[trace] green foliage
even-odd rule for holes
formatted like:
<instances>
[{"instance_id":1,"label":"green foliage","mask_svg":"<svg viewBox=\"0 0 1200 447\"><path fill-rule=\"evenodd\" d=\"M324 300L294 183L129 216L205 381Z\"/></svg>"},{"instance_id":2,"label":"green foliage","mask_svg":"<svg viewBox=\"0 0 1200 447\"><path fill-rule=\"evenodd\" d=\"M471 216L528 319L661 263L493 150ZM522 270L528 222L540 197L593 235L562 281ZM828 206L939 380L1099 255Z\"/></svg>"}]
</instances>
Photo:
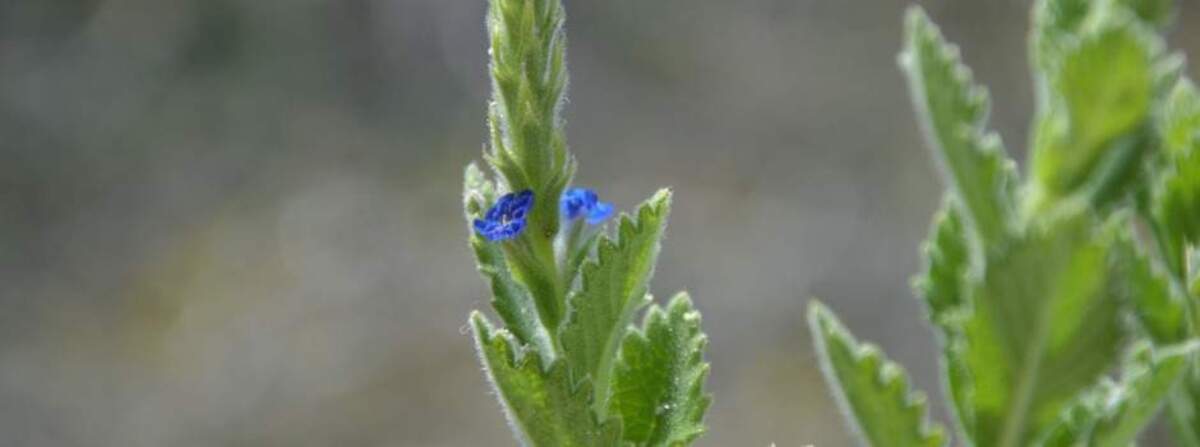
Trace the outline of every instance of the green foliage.
<instances>
[{"instance_id":1,"label":"green foliage","mask_svg":"<svg viewBox=\"0 0 1200 447\"><path fill-rule=\"evenodd\" d=\"M557 199L570 182L575 166L567 150L560 112L567 80L565 64L565 37L562 27L565 16L559 0L492 0L486 21L491 43L489 50L493 97L488 109L491 148L484 157L499 175L507 191L532 190L535 198L532 212L528 216L528 229L521 236L528 246L526 250L508 250L509 267L547 312L541 316L553 333L566 313L562 298L565 286L560 280L553 244L559 229L559 211Z\"/></svg>"},{"instance_id":2,"label":"green foliage","mask_svg":"<svg viewBox=\"0 0 1200 447\"><path fill-rule=\"evenodd\" d=\"M1180 154L1191 151L1200 137L1197 133L1200 128L1200 94L1196 93L1196 87L1189 81L1185 79L1178 82L1169 94L1163 107L1161 127L1165 149L1171 154Z\"/></svg>"},{"instance_id":3,"label":"green foliage","mask_svg":"<svg viewBox=\"0 0 1200 447\"><path fill-rule=\"evenodd\" d=\"M709 372L709 365L703 361L702 354L708 339L700 332L700 315L693 308L687 295L681 293L672 299L665 310L653 305L645 317L641 331L631 331L625 337L615 373L612 407L625 423L623 440L641 446L670 446L690 443L704 433L702 419L711 399L703 392L703 384Z\"/></svg>"},{"instance_id":4,"label":"green foliage","mask_svg":"<svg viewBox=\"0 0 1200 447\"><path fill-rule=\"evenodd\" d=\"M470 319L480 357L507 413L511 425L526 444L538 446L615 446L621 437L619 421L600 422L589 406L592 395L590 382L571 383L565 362L555 362L547 367L535 353L521 347L518 341L505 329L495 329L479 312L473 312Z\"/></svg>"},{"instance_id":5,"label":"green foliage","mask_svg":"<svg viewBox=\"0 0 1200 447\"><path fill-rule=\"evenodd\" d=\"M909 85L922 127L958 199L962 201L967 219L984 241L1001 240L1012 226L1015 167L1007 158L998 136L984 129L989 108L987 91L972 83L970 71L960 62L957 48L947 44L937 29L920 9L910 9L905 22L907 38L900 62L909 78Z\"/></svg>"},{"instance_id":6,"label":"green foliage","mask_svg":"<svg viewBox=\"0 0 1200 447\"><path fill-rule=\"evenodd\" d=\"M520 443L533 446L676 446L689 444L704 432L703 416L711 400L703 389L709 367L702 358L706 340L700 329L700 317L685 294L673 299L665 310L653 305L640 329L632 325L638 311L652 301L648 291L670 206L671 193L663 189L641 206L634 216L621 215L614 236L607 235L608 208L594 216L573 214L572 205L590 212L600 209L595 195L578 204L563 196L576 168L567 150L560 114L566 80L562 7L559 0L491 0L487 23L489 33L493 98L488 110L491 146L484 156L495 175L494 181L472 163L464 175L464 205L467 221L473 224L469 239L480 273L491 285L491 303L504 328L495 327L477 310L469 318L481 362Z\"/></svg>"},{"instance_id":7,"label":"green foliage","mask_svg":"<svg viewBox=\"0 0 1200 447\"><path fill-rule=\"evenodd\" d=\"M647 284L652 273L669 207L670 193L663 189L639 209L636 221L622 215L618 227L618 236L616 241L603 236L599 242L595 261L584 265L582 275L582 287L567 299L572 312L562 330L562 341L564 352L576 381L589 376L598 394L594 405L598 414L606 414L613 365L618 349L635 312L651 301L646 292Z\"/></svg>"},{"instance_id":8,"label":"green foliage","mask_svg":"<svg viewBox=\"0 0 1200 447\"><path fill-rule=\"evenodd\" d=\"M984 447L1051 446L1129 446L1166 403L1185 445L1200 445L1200 379L1195 370L1197 318L1197 281L1188 260L1200 235L1200 102L1189 82L1180 79L1180 57L1166 57L1160 31L1170 20L1170 1L1044 0L1035 3L1031 49L1037 100L1027 177L1022 182L995 136L986 130L987 93L972 81L958 54L921 10L913 7L905 19L906 40L899 60L908 80L918 117L949 190L922 250L926 268L912 283L938 336L943 381L961 445ZM910 401L906 383L880 371L891 369L873 347L861 347L824 307L813 305L809 321L826 376L853 427L868 445L938 445L944 441L929 434L922 407Z\"/></svg>"},{"instance_id":9,"label":"green foliage","mask_svg":"<svg viewBox=\"0 0 1200 447\"><path fill-rule=\"evenodd\" d=\"M1169 419L1175 434L1175 441L1182 447L1200 447L1200 381L1195 372L1196 367L1193 362L1192 370L1173 391L1168 400Z\"/></svg>"},{"instance_id":10,"label":"green foliage","mask_svg":"<svg viewBox=\"0 0 1200 447\"><path fill-rule=\"evenodd\" d=\"M973 315L963 323L964 341L963 356L947 360L965 364L974 379L970 396L974 416L972 437L980 445L1025 445L1036 439L1042 430L1053 422L1077 392L1092 384L1114 365L1123 335L1123 327L1118 319L1120 299L1107 285L1107 240L1092 234L1086 219L1076 218L1029 230L1027 237L1013 241L1008 250L990 259L983 279L970 287L969 296L974 305Z\"/></svg>"},{"instance_id":11,"label":"green foliage","mask_svg":"<svg viewBox=\"0 0 1200 447\"><path fill-rule=\"evenodd\" d=\"M937 447L946 445L944 429L937 425L929 426L927 422L926 399L923 393L910 391L908 380L902 368L882 357L877 348L857 342L828 309L815 301L809 306L808 320L821 365L842 410L853 417L857 434L864 443L872 446L905 447Z\"/></svg>"},{"instance_id":12,"label":"green foliage","mask_svg":"<svg viewBox=\"0 0 1200 447\"><path fill-rule=\"evenodd\" d=\"M1105 381L1079 398L1075 406L1065 413L1043 443L1044 446L1099 446L1122 447L1132 445L1142 427L1148 423L1163 405L1165 397L1172 391L1187 368L1190 357L1196 353L1196 344L1183 344L1155 350L1149 343L1140 343L1132 349L1131 357L1125 362L1126 372L1119 381Z\"/></svg>"},{"instance_id":13,"label":"green foliage","mask_svg":"<svg viewBox=\"0 0 1200 447\"><path fill-rule=\"evenodd\" d=\"M1110 200L1112 192L1106 190L1123 188L1133 172L1121 169L1137 165L1137 159L1144 148L1145 133L1136 131L1146 120L1152 92L1151 51L1139 28L1130 22L1124 21L1093 32L1085 33L1058 49L1059 59L1045 72L1051 87L1042 96L1036 127L1032 157L1033 174L1037 192L1047 197L1037 197L1045 201L1079 192L1092 200Z\"/></svg>"}]
</instances>

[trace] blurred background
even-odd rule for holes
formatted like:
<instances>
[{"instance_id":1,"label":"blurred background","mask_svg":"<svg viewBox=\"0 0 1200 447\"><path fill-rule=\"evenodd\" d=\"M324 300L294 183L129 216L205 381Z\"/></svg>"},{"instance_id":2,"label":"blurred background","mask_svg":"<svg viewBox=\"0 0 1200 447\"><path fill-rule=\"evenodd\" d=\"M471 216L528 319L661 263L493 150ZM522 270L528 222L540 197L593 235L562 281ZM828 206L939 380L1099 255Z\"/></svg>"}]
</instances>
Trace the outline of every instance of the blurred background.
<instances>
[{"instance_id":1,"label":"blurred background","mask_svg":"<svg viewBox=\"0 0 1200 447\"><path fill-rule=\"evenodd\" d=\"M16 0L0 6L0 446L512 446L508 430L482 375L464 325L468 310L487 306L487 293L467 249L460 207L460 170L481 154L487 88L483 0ZM919 266L918 246L941 195L939 180L918 132L896 63L904 1L696 0L567 0L571 85L567 116L571 148L581 164L577 180L627 211L662 185L677 189L672 221L652 290L659 298L687 288L704 314L715 397L703 446L841 446L850 444L816 369L802 313L810 296L825 299L861 337L875 341L912 372L919 387L938 394L932 339L907 284ZM995 96L993 122L1015 157L1022 158L1032 101L1025 52L1027 1L921 1ZM1185 1L1171 40L1176 47L1200 58L1200 4Z\"/></svg>"}]
</instances>

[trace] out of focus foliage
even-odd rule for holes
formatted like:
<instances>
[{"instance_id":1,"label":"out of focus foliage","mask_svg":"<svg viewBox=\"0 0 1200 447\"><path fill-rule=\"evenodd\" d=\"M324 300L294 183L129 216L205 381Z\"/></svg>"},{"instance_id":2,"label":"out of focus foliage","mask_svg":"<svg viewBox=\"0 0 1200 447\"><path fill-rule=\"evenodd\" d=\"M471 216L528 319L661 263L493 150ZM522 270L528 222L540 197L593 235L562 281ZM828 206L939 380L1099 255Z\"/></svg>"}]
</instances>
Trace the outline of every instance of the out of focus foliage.
<instances>
[{"instance_id":1,"label":"out of focus foliage","mask_svg":"<svg viewBox=\"0 0 1200 447\"><path fill-rule=\"evenodd\" d=\"M1192 84L1180 75L1182 56L1170 54L1160 34L1172 15L1169 2L1042 0L1035 4L1030 52L1037 95L1027 176L1021 179L997 136L987 129L988 95L922 10L913 7L907 16L905 49L900 58L921 124L948 186L945 201L924 248L926 270L913 281L940 344L943 379L959 444L986 447L1049 446L1128 446L1166 403L1182 446L1200 446L1200 368L1195 367L1200 304L1193 256L1200 232L1200 101ZM909 390L902 370L870 346L858 343L823 306L813 305L810 324L830 386L863 443L878 446L949 445L950 438L926 420L923 394Z\"/></svg>"},{"instance_id":2,"label":"out of focus foliage","mask_svg":"<svg viewBox=\"0 0 1200 447\"><path fill-rule=\"evenodd\" d=\"M599 202L595 192L578 188L566 190L574 175L575 161L567 151L560 110L566 85L564 13L559 0L492 0L488 20L493 98L489 107L490 149L484 156L498 179L494 182L472 164L467 168L464 194L467 219L474 224L470 238L481 272L492 284L494 309L508 328L497 328L478 310L470 318L480 358L518 440L530 446L675 446L689 444L704 432L703 417L710 400L704 389L709 367L702 357L707 341L700 329L700 318L686 294L677 295L664 309L652 303L648 290L667 220L672 194L664 189L645 202L634 215L620 215L614 236L607 234L605 221L613 211L611 204ZM641 327L632 326L635 316L648 304L650 308Z\"/></svg>"}]
</instances>

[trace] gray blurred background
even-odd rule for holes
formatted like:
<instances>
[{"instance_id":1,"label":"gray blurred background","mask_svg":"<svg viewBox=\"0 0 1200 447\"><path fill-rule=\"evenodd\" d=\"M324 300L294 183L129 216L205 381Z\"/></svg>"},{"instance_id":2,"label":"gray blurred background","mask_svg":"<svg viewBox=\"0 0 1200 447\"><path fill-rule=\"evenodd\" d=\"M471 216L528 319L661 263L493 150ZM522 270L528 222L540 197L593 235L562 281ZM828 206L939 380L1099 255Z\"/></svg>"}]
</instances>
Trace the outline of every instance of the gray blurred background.
<instances>
[{"instance_id":1,"label":"gray blurred background","mask_svg":"<svg viewBox=\"0 0 1200 447\"><path fill-rule=\"evenodd\" d=\"M0 446L465 446L514 444L475 359L464 325L468 310L487 306L487 295L467 250L459 200L461 168L481 153L488 86L485 70L484 0L16 0L0 4ZM912 371L921 389L938 392L931 337L907 283L919 266L918 247L942 192L923 146L896 63L904 1L760 0L567 0L571 86L567 110L569 142L581 165L577 181L628 210L663 185L677 191L671 225L652 289L660 298L687 288L704 314L715 398L704 446L840 446L850 444L817 371L802 316L808 298L818 295L838 311L859 336L875 341ZM1015 157L1021 158L1032 104L1025 51L1027 1L928 1L923 3L994 94L993 121ZM1200 4L1186 1L1172 37L1173 44L1200 58Z\"/></svg>"}]
</instances>

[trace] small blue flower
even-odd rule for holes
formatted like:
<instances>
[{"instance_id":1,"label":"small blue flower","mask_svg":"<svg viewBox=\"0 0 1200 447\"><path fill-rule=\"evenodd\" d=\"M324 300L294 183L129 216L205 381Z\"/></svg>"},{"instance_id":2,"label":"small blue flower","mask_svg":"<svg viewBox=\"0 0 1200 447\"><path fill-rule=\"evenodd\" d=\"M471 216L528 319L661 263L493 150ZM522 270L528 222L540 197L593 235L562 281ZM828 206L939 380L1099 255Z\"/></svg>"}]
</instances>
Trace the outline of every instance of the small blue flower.
<instances>
[{"instance_id":1,"label":"small blue flower","mask_svg":"<svg viewBox=\"0 0 1200 447\"><path fill-rule=\"evenodd\" d=\"M527 215L532 207L534 199L533 191L525 190L515 193L509 193L502 196L496 202L486 213L483 219L475 219L472 224L476 232L490 241L502 241L514 238L521 233L527 223Z\"/></svg>"},{"instance_id":2,"label":"small blue flower","mask_svg":"<svg viewBox=\"0 0 1200 447\"><path fill-rule=\"evenodd\" d=\"M583 217L589 225L596 225L602 223L614 214L614 208L612 204L599 201L597 195L594 191L584 188L571 188L564 193L561 200L561 211L568 220L572 220Z\"/></svg>"}]
</instances>

